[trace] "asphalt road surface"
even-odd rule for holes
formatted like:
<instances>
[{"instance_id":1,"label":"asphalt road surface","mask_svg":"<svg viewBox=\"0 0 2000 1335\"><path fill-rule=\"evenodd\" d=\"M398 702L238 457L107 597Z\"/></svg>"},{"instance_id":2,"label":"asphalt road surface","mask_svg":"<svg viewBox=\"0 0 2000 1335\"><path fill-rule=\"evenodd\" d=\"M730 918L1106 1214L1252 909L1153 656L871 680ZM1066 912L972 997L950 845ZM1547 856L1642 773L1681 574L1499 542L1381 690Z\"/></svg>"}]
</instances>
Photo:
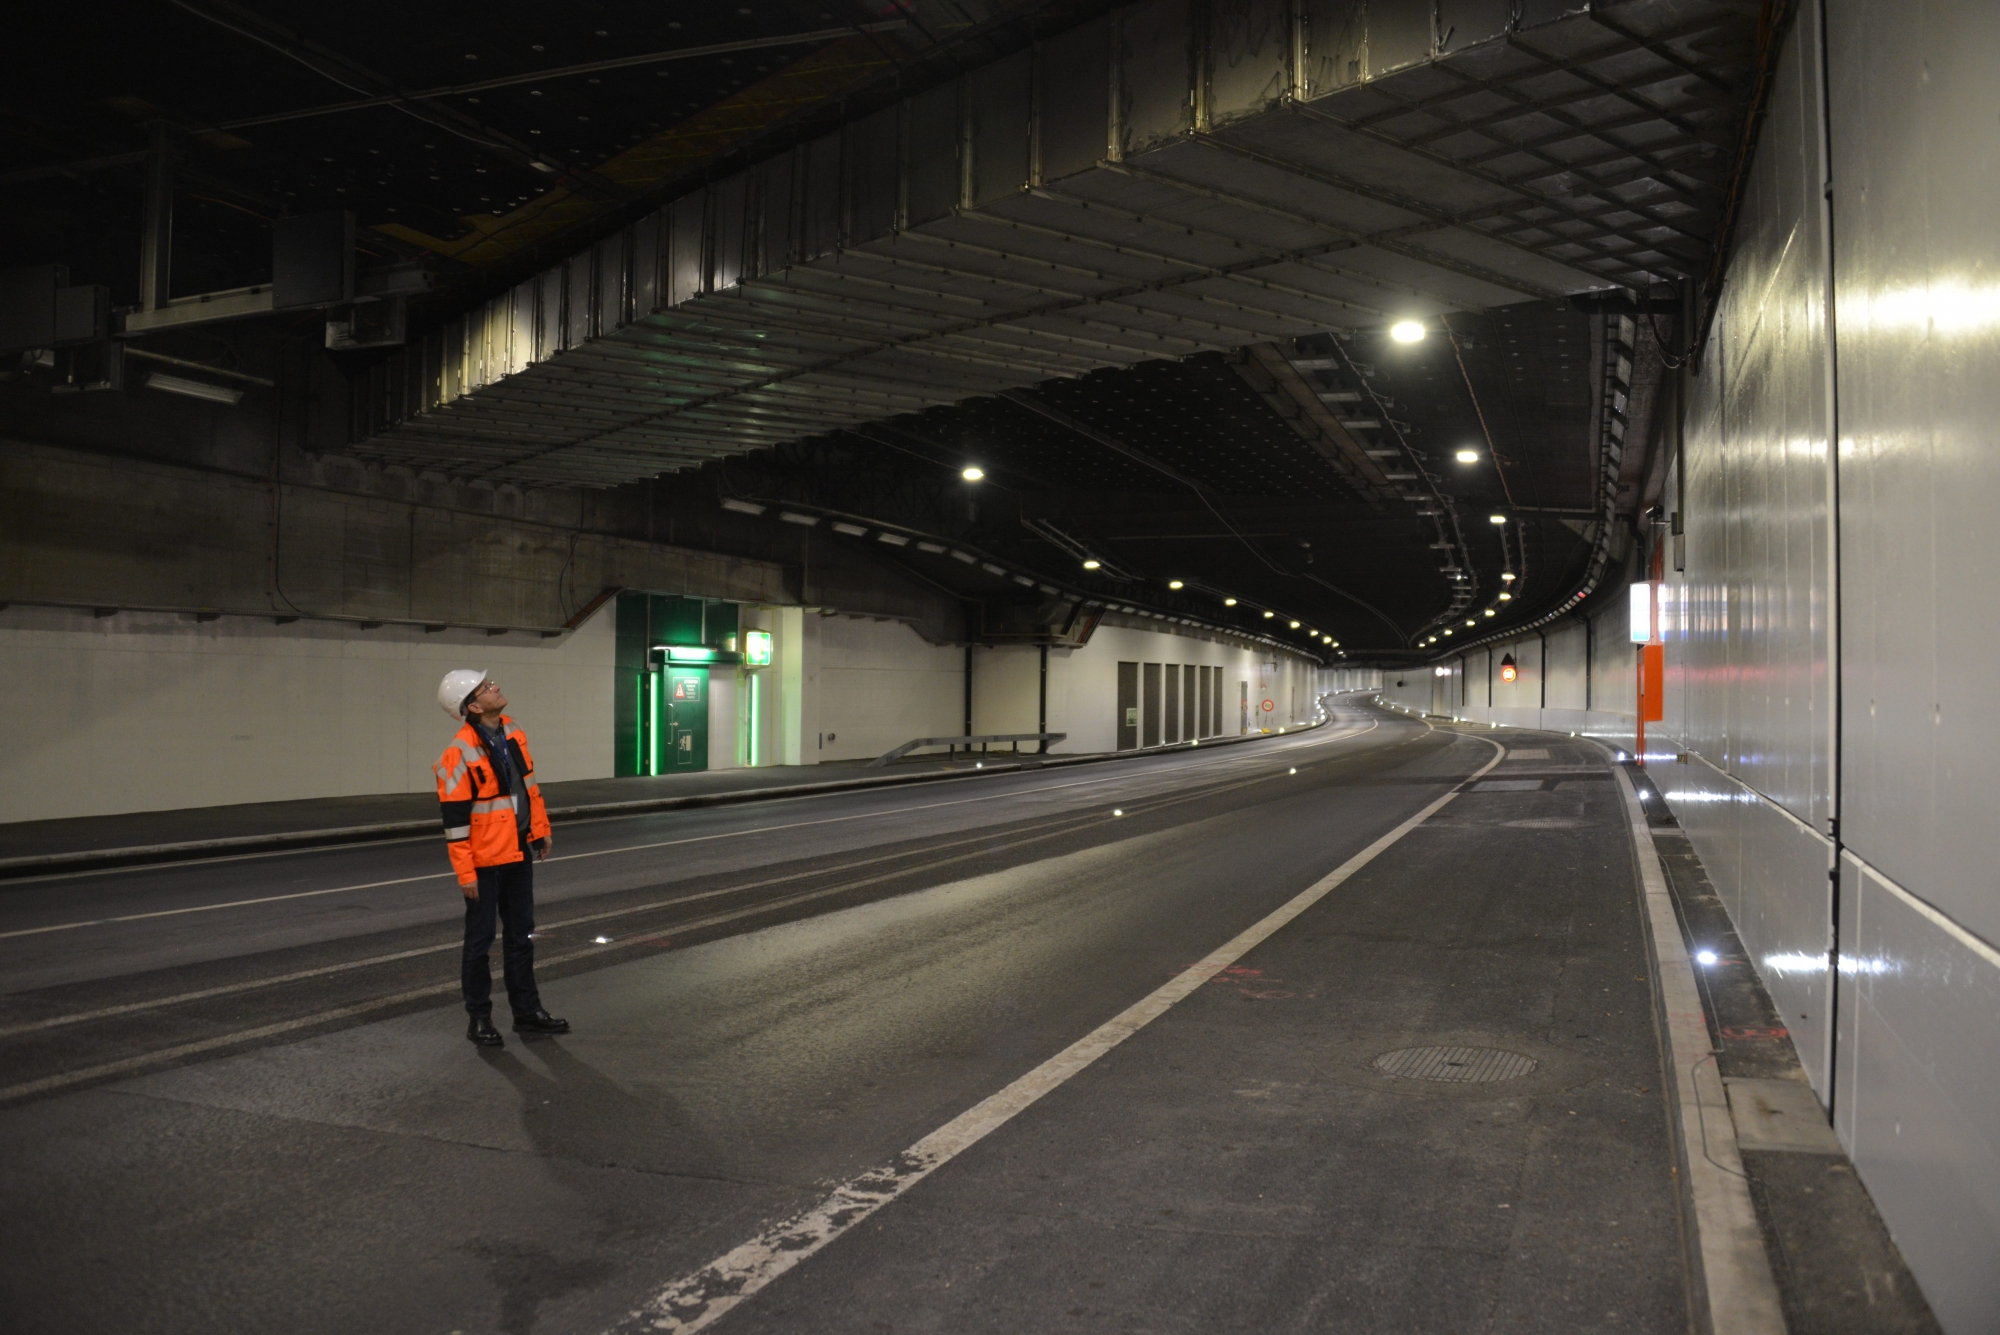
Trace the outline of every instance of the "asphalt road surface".
<instances>
[{"instance_id":1,"label":"asphalt road surface","mask_svg":"<svg viewBox=\"0 0 2000 1335\"><path fill-rule=\"evenodd\" d=\"M681 1331L1681 1331L1686 1325L1667 1140L1629 846L1602 754L1564 736L1460 734L1362 704L1331 702L1327 727L1245 745L879 791L566 824L537 878L541 991L575 1033L484 1052L465 1042L455 974L461 902L436 839L47 878L0 890L0 1329L28 1331L546 1332ZM1511 1054L1511 1078L1485 1082L1402 1078L1376 1058L1419 1045Z\"/></svg>"}]
</instances>

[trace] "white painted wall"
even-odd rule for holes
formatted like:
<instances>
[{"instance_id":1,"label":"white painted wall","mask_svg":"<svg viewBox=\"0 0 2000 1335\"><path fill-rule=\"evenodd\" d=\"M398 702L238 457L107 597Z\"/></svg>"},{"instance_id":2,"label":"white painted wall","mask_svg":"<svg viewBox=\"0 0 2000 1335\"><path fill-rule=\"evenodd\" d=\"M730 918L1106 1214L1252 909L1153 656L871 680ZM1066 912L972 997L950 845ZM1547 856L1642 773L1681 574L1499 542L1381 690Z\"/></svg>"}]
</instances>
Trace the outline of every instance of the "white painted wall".
<instances>
[{"instance_id":1,"label":"white painted wall","mask_svg":"<svg viewBox=\"0 0 2000 1335\"><path fill-rule=\"evenodd\" d=\"M16 606L0 611L0 680L7 683L10 709L9 744L0 751L0 820L17 821L260 801L433 790L431 768L454 728L435 702L439 678L455 666L483 669L500 681L526 731L544 781L605 777L612 773L611 705L614 619L608 606L561 640L387 627L367 631L342 623L300 622L280 627L262 618L229 617L201 624L186 614L123 612L101 619L83 611Z\"/></svg>"},{"instance_id":2,"label":"white painted wall","mask_svg":"<svg viewBox=\"0 0 2000 1335\"><path fill-rule=\"evenodd\" d=\"M872 759L916 737L962 735L965 655L962 647L931 645L903 622L843 616L806 618L816 624L817 649L813 680L817 696L811 754L814 761Z\"/></svg>"}]
</instances>

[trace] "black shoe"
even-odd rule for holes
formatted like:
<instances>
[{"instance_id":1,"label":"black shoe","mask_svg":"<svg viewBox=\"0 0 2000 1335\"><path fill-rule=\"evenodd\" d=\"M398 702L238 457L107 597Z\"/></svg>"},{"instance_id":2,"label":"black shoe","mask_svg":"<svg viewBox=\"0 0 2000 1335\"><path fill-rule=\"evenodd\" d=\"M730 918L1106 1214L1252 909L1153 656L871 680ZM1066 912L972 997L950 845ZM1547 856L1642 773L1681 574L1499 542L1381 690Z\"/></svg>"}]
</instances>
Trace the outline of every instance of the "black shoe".
<instances>
[{"instance_id":1,"label":"black shoe","mask_svg":"<svg viewBox=\"0 0 2000 1335\"><path fill-rule=\"evenodd\" d=\"M504 1045L504 1037L487 1016L476 1016L471 1018L467 1031L467 1038L476 1044L486 1047L499 1047Z\"/></svg>"},{"instance_id":2,"label":"black shoe","mask_svg":"<svg viewBox=\"0 0 2000 1335\"><path fill-rule=\"evenodd\" d=\"M513 1028L516 1033L553 1035L569 1033L570 1027L568 1020L550 1016L546 1010L537 1010L529 1013L518 1013L514 1015Z\"/></svg>"}]
</instances>

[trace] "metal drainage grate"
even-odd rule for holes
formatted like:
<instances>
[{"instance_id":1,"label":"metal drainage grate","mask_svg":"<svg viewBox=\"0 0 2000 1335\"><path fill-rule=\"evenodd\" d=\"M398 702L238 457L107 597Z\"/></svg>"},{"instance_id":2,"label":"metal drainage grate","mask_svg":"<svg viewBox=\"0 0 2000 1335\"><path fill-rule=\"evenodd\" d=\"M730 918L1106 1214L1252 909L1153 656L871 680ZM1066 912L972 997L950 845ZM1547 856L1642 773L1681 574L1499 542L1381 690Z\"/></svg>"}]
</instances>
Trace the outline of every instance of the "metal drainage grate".
<instances>
[{"instance_id":1,"label":"metal drainage grate","mask_svg":"<svg viewBox=\"0 0 2000 1335\"><path fill-rule=\"evenodd\" d=\"M1539 1063L1533 1058L1507 1050L1471 1047L1436 1046L1401 1049L1378 1055L1372 1064L1387 1074L1404 1078L1444 1082L1494 1082L1515 1079L1533 1072Z\"/></svg>"}]
</instances>

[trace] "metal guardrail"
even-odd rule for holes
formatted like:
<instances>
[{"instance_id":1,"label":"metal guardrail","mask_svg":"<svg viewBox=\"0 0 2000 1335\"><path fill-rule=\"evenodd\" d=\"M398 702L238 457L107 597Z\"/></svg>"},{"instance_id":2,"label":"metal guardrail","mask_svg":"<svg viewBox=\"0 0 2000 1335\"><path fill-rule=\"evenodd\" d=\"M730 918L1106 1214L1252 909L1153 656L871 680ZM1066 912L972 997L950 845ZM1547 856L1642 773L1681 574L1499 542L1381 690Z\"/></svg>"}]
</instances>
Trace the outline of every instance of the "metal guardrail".
<instances>
[{"instance_id":1,"label":"metal guardrail","mask_svg":"<svg viewBox=\"0 0 2000 1335\"><path fill-rule=\"evenodd\" d=\"M1047 733L918 738L905 743L869 762L868 768L882 767L922 747L947 745L955 755L958 747L964 746L969 753L973 745L980 745L983 751L988 744L1013 743L1013 754L1019 754L1019 743L1029 741L1042 743L1042 751L1046 753L1047 745L1066 739L1067 733L1051 732Z\"/></svg>"}]
</instances>

